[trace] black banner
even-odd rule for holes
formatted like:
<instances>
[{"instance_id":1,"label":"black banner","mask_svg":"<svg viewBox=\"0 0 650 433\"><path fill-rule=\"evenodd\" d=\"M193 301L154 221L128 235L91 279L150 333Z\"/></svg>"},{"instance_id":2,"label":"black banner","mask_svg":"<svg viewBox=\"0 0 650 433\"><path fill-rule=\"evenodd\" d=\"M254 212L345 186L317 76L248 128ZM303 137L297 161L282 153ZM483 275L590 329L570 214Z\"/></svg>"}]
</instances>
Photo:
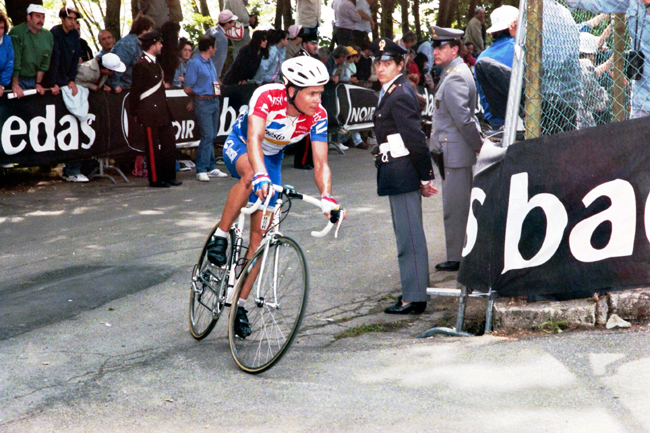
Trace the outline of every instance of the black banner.
<instances>
[{"instance_id":1,"label":"black banner","mask_svg":"<svg viewBox=\"0 0 650 433\"><path fill-rule=\"evenodd\" d=\"M491 287L503 296L616 290L647 285L650 281L650 156L647 143L647 132L650 128L650 117L516 143L508 148L504 159L475 176L466 241L458 281L471 288L486 291Z\"/></svg>"},{"instance_id":2,"label":"black banner","mask_svg":"<svg viewBox=\"0 0 650 433\"><path fill-rule=\"evenodd\" d=\"M143 127L135 122L129 112L129 92L118 93L90 92L88 122L82 123L68 111L61 96L43 95L34 95L16 99L0 98L0 119L1 131L0 164L15 163L26 166L50 165L73 160L80 160L95 157L107 157L116 158L131 153L143 151L145 142ZM378 98L374 91L354 86L338 85L336 93L340 98L337 102L337 117L341 125L351 126L353 130L372 128L371 120ZM200 136L194 112L186 110L190 100L182 89L169 89L166 93L174 119L177 148L198 147ZM222 94L220 120L217 142L223 143L240 113L245 109L253 93L259 86L252 84L225 88Z\"/></svg>"}]
</instances>

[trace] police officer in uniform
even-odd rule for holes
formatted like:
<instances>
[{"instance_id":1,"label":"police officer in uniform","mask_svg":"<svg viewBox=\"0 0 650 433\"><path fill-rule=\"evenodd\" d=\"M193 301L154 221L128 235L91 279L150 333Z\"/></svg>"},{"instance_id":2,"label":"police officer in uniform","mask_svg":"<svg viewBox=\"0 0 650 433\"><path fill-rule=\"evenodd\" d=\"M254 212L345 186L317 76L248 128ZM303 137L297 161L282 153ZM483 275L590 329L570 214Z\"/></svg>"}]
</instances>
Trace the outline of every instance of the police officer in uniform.
<instances>
[{"instance_id":1,"label":"police officer in uniform","mask_svg":"<svg viewBox=\"0 0 650 433\"><path fill-rule=\"evenodd\" d=\"M175 162L176 158L176 149L174 129L172 125L173 117L167 103L162 70L155 57L161 53L162 43L161 33L154 31L140 36L143 52L133 69L132 78L132 85L129 98L130 102L130 111L136 121L144 126L146 143L145 152L149 164L148 171L149 182L151 187L165 187L182 185L181 181L176 180Z\"/></svg>"},{"instance_id":2,"label":"police officer in uniform","mask_svg":"<svg viewBox=\"0 0 650 433\"><path fill-rule=\"evenodd\" d=\"M387 38L379 38L371 44L378 80L382 85L378 105L374 115L375 132L379 145L379 153L376 157L378 190L378 196L388 196L397 246L402 290L402 295L395 304L385 309L386 314L419 314L423 312L429 297L426 292L429 282L428 254L422 219L422 196L429 197L438 192L433 184L434 174L425 135L421 130L421 123L419 103L415 92L402 73L405 63L406 50Z\"/></svg>"},{"instance_id":3,"label":"police officer in uniform","mask_svg":"<svg viewBox=\"0 0 650 433\"><path fill-rule=\"evenodd\" d=\"M473 75L459 54L462 48L462 31L448 28L431 27L435 64L443 68L439 84L435 96L435 102L433 138L442 149L445 175L442 182L443 209L446 245L447 261L436 265L436 270L447 271L455 271L459 269L469 211L473 176L472 169L482 145L481 129L475 114L477 103L477 91Z\"/></svg>"}]
</instances>

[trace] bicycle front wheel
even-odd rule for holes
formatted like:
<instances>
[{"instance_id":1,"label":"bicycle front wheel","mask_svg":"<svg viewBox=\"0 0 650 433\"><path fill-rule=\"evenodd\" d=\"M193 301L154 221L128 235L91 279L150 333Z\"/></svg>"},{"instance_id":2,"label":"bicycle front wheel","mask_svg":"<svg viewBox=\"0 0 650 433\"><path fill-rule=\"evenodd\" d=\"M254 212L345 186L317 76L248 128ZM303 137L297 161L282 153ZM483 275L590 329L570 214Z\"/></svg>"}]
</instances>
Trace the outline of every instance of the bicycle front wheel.
<instances>
[{"instance_id":1,"label":"bicycle front wheel","mask_svg":"<svg viewBox=\"0 0 650 433\"><path fill-rule=\"evenodd\" d=\"M195 339L200 340L208 336L216 324L224 307L227 293L228 273L234 239L234 234L231 229L227 253L228 263L221 267L216 266L209 262L207 251L207 243L218 226L215 226L205 243L198 262L195 266L192 273L190 301L189 306L189 316L190 332Z\"/></svg>"},{"instance_id":2,"label":"bicycle front wheel","mask_svg":"<svg viewBox=\"0 0 650 433\"><path fill-rule=\"evenodd\" d=\"M260 373L272 367L286 353L297 333L306 307L308 292L308 271L304 254L298 244L290 238L277 237L266 246L256 252L247 265L241 278L232 303L229 326L229 338L232 355L238 366L246 372L254 374ZM245 287L252 289L244 303L250 325L250 335L241 337L242 331L237 329L237 315L239 300Z\"/></svg>"}]
</instances>

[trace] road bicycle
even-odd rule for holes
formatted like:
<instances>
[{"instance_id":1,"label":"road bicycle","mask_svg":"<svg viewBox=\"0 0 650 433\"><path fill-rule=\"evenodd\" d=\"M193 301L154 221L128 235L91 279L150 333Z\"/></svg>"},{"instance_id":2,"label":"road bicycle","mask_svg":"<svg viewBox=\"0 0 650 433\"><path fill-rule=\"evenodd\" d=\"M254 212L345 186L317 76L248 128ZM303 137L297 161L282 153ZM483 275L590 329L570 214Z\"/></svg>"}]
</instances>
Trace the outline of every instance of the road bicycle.
<instances>
[{"instance_id":1,"label":"road bicycle","mask_svg":"<svg viewBox=\"0 0 650 433\"><path fill-rule=\"evenodd\" d=\"M243 371L255 374L263 372L277 363L288 350L296 335L305 311L308 296L309 278L306 259L298 243L280 233L280 224L290 212L292 199L299 199L321 208L321 203L319 199L297 192L293 187L273 185L278 197L272 212L267 210L269 196L263 206L264 214L261 225L264 234L260 245L250 258L246 258L248 249L244 244L243 234L246 214L251 214L263 205L259 200L251 207L244 207L238 219L229 232L229 242L224 266L213 265L208 259L207 244L218 226L213 228L204 245L198 262L192 271L189 317L191 334L196 340L201 340L210 334L224 309L238 304L243 287L252 287L244 308L248 311L251 334L244 338L236 335L235 330L237 308L231 308L228 328L230 349L235 362ZM311 231L312 236L323 237L337 224L336 237L341 223L340 209L331 212L330 220L322 231Z\"/></svg>"}]
</instances>

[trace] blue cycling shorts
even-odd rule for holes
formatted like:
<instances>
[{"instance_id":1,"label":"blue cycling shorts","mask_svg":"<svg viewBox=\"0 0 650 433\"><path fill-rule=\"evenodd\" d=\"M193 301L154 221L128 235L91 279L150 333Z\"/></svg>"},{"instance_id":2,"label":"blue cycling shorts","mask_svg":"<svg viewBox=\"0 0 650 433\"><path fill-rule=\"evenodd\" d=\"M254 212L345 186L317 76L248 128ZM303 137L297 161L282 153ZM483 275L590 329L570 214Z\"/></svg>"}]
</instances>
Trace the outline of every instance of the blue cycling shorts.
<instances>
[{"instance_id":1,"label":"blue cycling shorts","mask_svg":"<svg viewBox=\"0 0 650 433\"><path fill-rule=\"evenodd\" d=\"M224 145L223 154L224 162L231 175L237 179L241 179L236 170L236 160L242 155L247 153L247 146L236 134L230 133ZM270 179L273 184L278 185L282 185L281 170L282 162L284 155L283 151L273 155L264 155L264 163ZM249 203L255 203L258 197L253 193L249 196ZM277 192L269 201L269 206L274 206L277 198Z\"/></svg>"}]
</instances>

